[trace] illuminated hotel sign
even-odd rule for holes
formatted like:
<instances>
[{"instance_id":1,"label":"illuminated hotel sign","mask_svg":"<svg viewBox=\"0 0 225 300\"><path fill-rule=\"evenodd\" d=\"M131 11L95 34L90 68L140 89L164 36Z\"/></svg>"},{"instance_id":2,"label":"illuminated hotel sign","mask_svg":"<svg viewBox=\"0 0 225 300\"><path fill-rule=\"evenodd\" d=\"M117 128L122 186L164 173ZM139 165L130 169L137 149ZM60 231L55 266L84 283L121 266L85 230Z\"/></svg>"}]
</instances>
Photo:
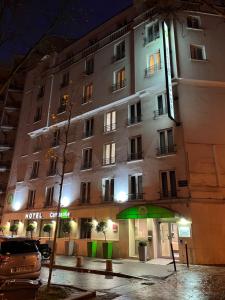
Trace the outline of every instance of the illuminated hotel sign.
<instances>
[{"instance_id":1,"label":"illuminated hotel sign","mask_svg":"<svg viewBox=\"0 0 225 300\"><path fill-rule=\"evenodd\" d=\"M167 82L168 86L167 85L168 91L168 95L167 93L169 105L168 106L168 112L173 119L175 118L174 107L174 102L172 84L171 68L170 55L169 36L169 32L167 24L164 22L164 28L165 46L165 55L166 63L167 75L166 73L167 78Z\"/></svg>"},{"instance_id":2,"label":"illuminated hotel sign","mask_svg":"<svg viewBox=\"0 0 225 300\"><path fill-rule=\"evenodd\" d=\"M44 219L43 214L42 212L29 212L25 214L25 219L32 220L30 219L36 220L40 219ZM70 213L67 208L62 208L59 214L59 217L62 219L68 219L70 217ZM48 217L52 219L56 218L57 216L57 212L49 212L49 215L45 218L49 218Z\"/></svg>"}]
</instances>

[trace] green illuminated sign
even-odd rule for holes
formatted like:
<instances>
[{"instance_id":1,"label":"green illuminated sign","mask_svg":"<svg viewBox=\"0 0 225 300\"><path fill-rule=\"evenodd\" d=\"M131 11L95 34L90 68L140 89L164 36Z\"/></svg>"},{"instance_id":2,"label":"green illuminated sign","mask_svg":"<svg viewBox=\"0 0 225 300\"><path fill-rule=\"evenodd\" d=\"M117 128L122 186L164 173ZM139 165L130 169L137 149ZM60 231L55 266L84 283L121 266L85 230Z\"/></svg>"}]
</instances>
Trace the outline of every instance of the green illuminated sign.
<instances>
[{"instance_id":1,"label":"green illuminated sign","mask_svg":"<svg viewBox=\"0 0 225 300\"><path fill-rule=\"evenodd\" d=\"M134 219L153 218L173 218L175 217L175 213L165 208L164 208L158 206L152 205L148 204L150 205L141 205L128 208L122 211L118 214L117 215L117 219Z\"/></svg>"},{"instance_id":2,"label":"green illuminated sign","mask_svg":"<svg viewBox=\"0 0 225 300\"><path fill-rule=\"evenodd\" d=\"M61 208L60 213L60 218L63 219L68 219L70 215L70 214L67 208Z\"/></svg>"}]
</instances>

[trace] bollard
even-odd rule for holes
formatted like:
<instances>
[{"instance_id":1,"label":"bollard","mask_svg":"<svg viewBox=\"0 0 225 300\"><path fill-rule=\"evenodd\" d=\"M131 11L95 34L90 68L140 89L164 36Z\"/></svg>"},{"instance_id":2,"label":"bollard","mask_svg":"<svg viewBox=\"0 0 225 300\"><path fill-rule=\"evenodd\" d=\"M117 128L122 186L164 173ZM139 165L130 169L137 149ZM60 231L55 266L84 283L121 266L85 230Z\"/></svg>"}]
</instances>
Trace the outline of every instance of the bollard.
<instances>
[{"instance_id":1,"label":"bollard","mask_svg":"<svg viewBox=\"0 0 225 300\"><path fill-rule=\"evenodd\" d=\"M76 260L77 258L76 263L76 267L83 267L83 257L81 256L77 256Z\"/></svg>"},{"instance_id":2,"label":"bollard","mask_svg":"<svg viewBox=\"0 0 225 300\"><path fill-rule=\"evenodd\" d=\"M189 260L188 253L187 244L185 241L185 246L186 260L187 268L189 268Z\"/></svg>"},{"instance_id":3,"label":"bollard","mask_svg":"<svg viewBox=\"0 0 225 300\"><path fill-rule=\"evenodd\" d=\"M112 272L113 270L112 264L112 260L111 259L107 259L106 262L106 271L108 272Z\"/></svg>"}]
</instances>

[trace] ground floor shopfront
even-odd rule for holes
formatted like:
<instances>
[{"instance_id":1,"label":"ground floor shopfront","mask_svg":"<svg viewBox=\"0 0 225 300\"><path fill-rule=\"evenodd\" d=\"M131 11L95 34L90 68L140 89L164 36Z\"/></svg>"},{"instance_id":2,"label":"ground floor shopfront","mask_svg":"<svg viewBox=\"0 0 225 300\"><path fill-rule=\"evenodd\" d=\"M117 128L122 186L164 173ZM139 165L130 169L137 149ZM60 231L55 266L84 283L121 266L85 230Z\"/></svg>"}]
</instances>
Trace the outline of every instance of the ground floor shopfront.
<instances>
[{"instance_id":1,"label":"ground floor shopfront","mask_svg":"<svg viewBox=\"0 0 225 300\"><path fill-rule=\"evenodd\" d=\"M186 204L160 205L156 204L152 205L146 203L137 205L130 203L124 206L118 205L114 205L87 207L68 208L61 212L59 229L57 241L57 254L65 254L65 243L68 239L62 231L62 224L70 221L71 227L70 239L75 241L74 253L80 255L87 256L87 242L91 240L97 241L97 256L102 257L102 244L104 240L104 234L96 232L95 227L99 221L104 220L107 222L107 229L106 234L107 240L113 242L113 258L127 258L129 257L138 258L138 245L140 241L146 241L148 249L148 258L171 257L171 243L173 248L176 258L182 262L186 261L185 246L186 243L188 248L189 259L192 263L199 264L225 264L225 244L224 240L225 236L225 205L219 204L192 203ZM52 224L52 229L50 235L50 240L52 238L55 226L56 212L48 210L34 210L29 212L25 211L7 213L3 214L2 223L6 228L4 234L10 234L9 229L12 224L18 224L18 228L17 235L22 236L30 234L26 230L27 225L31 223L35 224L35 229L32 237L39 238L45 242L48 240L48 234L43 231L44 224ZM85 228L86 221L93 222L93 227L91 231L87 232Z\"/></svg>"}]
</instances>

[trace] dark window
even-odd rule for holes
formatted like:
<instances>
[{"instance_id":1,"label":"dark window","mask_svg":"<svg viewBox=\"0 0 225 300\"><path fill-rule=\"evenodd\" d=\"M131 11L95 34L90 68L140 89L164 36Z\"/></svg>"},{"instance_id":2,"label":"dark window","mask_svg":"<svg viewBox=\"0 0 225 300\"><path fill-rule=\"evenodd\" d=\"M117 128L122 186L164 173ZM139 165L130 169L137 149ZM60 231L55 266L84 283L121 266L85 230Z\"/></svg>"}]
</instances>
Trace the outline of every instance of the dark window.
<instances>
[{"instance_id":1,"label":"dark window","mask_svg":"<svg viewBox=\"0 0 225 300\"><path fill-rule=\"evenodd\" d=\"M142 151L142 137L140 136L136 136L138 137L131 138L130 141L130 152L128 156L128 160L130 161L131 160L136 160L141 159L143 158Z\"/></svg>"},{"instance_id":2,"label":"dark window","mask_svg":"<svg viewBox=\"0 0 225 300\"><path fill-rule=\"evenodd\" d=\"M147 43L151 42L160 37L159 26L159 22L157 22L147 27L146 43Z\"/></svg>"},{"instance_id":3,"label":"dark window","mask_svg":"<svg viewBox=\"0 0 225 300\"><path fill-rule=\"evenodd\" d=\"M175 171L164 171L166 172L161 172L161 196L164 198L176 197L177 195L176 182L176 178Z\"/></svg>"},{"instance_id":4,"label":"dark window","mask_svg":"<svg viewBox=\"0 0 225 300\"><path fill-rule=\"evenodd\" d=\"M41 120L42 114L42 106L38 106L36 110L36 112L34 118L34 122L37 122Z\"/></svg>"},{"instance_id":5,"label":"dark window","mask_svg":"<svg viewBox=\"0 0 225 300\"><path fill-rule=\"evenodd\" d=\"M67 72L63 74L62 78L61 87L64 87L68 85L69 83L69 72Z\"/></svg>"},{"instance_id":6,"label":"dark window","mask_svg":"<svg viewBox=\"0 0 225 300\"><path fill-rule=\"evenodd\" d=\"M49 207L53 206L54 198L54 187L51 187L47 188L45 203L45 207Z\"/></svg>"},{"instance_id":7,"label":"dark window","mask_svg":"<svg viewBox=\"0 0 225 300\"><path fill-rule=\"evenodd\" d=\"M33 162L32 172L31 173L31 177L29 178L33 179L38 177L39 168L40 162L38 161L34 161L36 162Z\"/></svg>"},{"instance_id":8,"label":"dark window","mask_svg":"<svg viewBox=\"0 0 225 300\"><path fill-rule=\"evenodd\" d=\"M93 73L94 71L94 58L89 58L91 59L86 60L86 66L85 71L87 75L89 75Z\"/></svg>"},{"instance_id":9,"label":"dark window","mask_svg":"<svg viewBox=\"0 0 225 300\"><path fill-rule=\"evenodd\" d=\"M56 129L53 134L53 136L52 147L58 146L60 141L60 129Z\"/></svg>"},{"instance_id":10,"label":"dark window","mask_svg":"<svg viewBox=\"0 0 225 300\"><path fill-rule=\"evenodd\" d=\"M121 42L115 46L115 53L114 60L116 61L121 59L125 57L125 41L123 41Z\"/></svg>"},{"instance_id":11,"label":"dark window","mask_svg":"<svg viewBox=\"0 0 225 300\"><path fill-rule=\"evenodd\" d=\"M34 190L29 190L28 193L28 197L27 208L29 209L34 208L35 204L35 199L36 191Z\"/></svg>"},{"instance_id":12,"label":"dark window","mask_svg":"<svg viewBox=\"0 0 225 300\"><path fill-rule=\"evenodd\" d=\"M86 148L88 149L84 149L83 151L82 164L81 169L88 169L92 167L92 149L90 148Z\"/></svg>"},{"instance_id":13,"label":"dark window","mask_svg":"<svg viewBox=\"0 0 225 300\"><path fill-rule=\"evenodd\" d=\"M188 28L199 29L200 27L200 18L197 16L188 16L187 19L187 26Z\"/></svg>"},{"instance_id":14,"label":"dark window","mask_svg":"<svg viewBox=\"0 0 225 300\"><path fill-rule=\"evenodd\" d=\"M94 121L94 119L92 118L85 121L84 136L85 137L89 137L93 135Z\"/></svg>"},{"instance_id":15,"label":"dark window","mask_svg":"<svg viewBox=\"0 0 225 300\"><path fill-rule=\"evenodd\" d=\"M89 182L81 182L80 193L81 204L82 203L89 203L90 201L90 195L91 183Z\"/></svg>"},{"instance_id":16,"label":"dark window","mask_svg":"<svg viewBox=\"0 0 225 300\"><path fill-rule=\"evenodd\" d=\"M140 101L136 103L129 106L129 114L128 125L130 125L141 122L142 118L141 107L141 103Z\"/></svg>"},{"instance_id":17,"label":"dark window","mask_svg":"<svg viewBox=\"0 0 225 300\"><path fill-rule=\"evenodd\" d=\"M191 59L200 60L205 60L205 58L204 47L202 46L190 45Z\"/></svg>"},{"instance_id":18,"label":"dark window","mask_svg":"<svg viewBox=\"0 0 225 300\"><path fill-rule=\"evenodd\" d=\"M114 200L114 180L113 178L111 179L104 179L103 184L103 199L105 202L109 202Z\"/></svg>"},{"instance_id":19,"label":"dark window","mask_svg":"<svg viewBox=\"0 0 225 300\"><path fill-rule=\"evenodd\" d=\"M44 86L41 86L39 89L38 94L38 98L40 98L44 96L44 92L45 90Z\"/></svg>"},{"instance_id":20,"label":"dark window","mask_svg":"<svg viewBox=\"0 0 225 300\"><path fill-rule=\"evenodd\" d=\"M130 190L129 199L132 200L136 200L143 199L143 194L142 179L142 175L134 175L130 176Z\"/></svg>"},{"instance_id":21,"label":"dark window","mask_svg":"<svg viewBox=\"0 0 225 300\"><path fill-rule=\"evenodd\" d=\"M20 254L27 253L38 252L38 250L35 242L31 240L26 240L24 241L11 241L1 242L1 248L0 253L5 255L5 254L9 253L10 254Z\"/></svg>"},{"instance_id":22,"label":"dark window","mask_svg":"<svg viewBox=\"0 0 225 300\"><path fill-rule=\"evenodd\" d=\"M86 218L81 218L80 221L80 239L90 239L91 237L91 231L90 226L86 225L92 221L93 220Z\"/></svg>"}]
</instances>

